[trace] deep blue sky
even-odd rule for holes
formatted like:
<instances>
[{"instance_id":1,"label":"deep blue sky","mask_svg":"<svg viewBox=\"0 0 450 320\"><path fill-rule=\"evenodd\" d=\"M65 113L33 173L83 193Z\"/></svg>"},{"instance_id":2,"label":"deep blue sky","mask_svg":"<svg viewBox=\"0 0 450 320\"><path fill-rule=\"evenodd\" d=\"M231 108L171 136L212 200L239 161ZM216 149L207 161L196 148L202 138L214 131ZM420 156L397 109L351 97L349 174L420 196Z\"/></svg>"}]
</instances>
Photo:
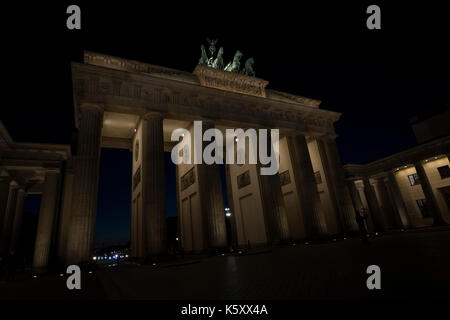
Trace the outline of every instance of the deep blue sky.
<instances>
[{"instance_id":1,"label":"deep blue sky","mask_svg":"<svg viewBox=\"0 0 450 320\"><path fill-rule=\"evenodd\" d=\"M70 61L82 62L83 50L95 51L188 71L193 70L199 58L200 48L206 37L219 39L218 46L224 46L226 61L230 60L237 49L244 53L244 58L254 56L257 76L270 81L269 87L275 89L322 100L322 108L340 112L344 115L335 125L339 150L344 163L365 163L415 145L415 141L408 119L413 116L449 108L450 96L450 61L448 11L436 4L431 5L397 1L386 3L379 3L382 11L382 30L370 31L365 27L366 7L374 2L314 1L264 4L260 2L248 7L241 3L237 6L211 2L197 3L158 4L154 2L130 1L119 3L92 1L61 1L55 4L39 2L27 4L26 10L20 2L2 4L4 12L9 13L1 21L4 30L9 30L2 39L4 46L4 77L12 86L4 91L4 101L12 102L1 107L1 118L16 141L69 143L74 127ZM99 205L99 224L108 213L112 216L129 210L129 198L125 194L129 180L103 186L104 171L114 167L121 172L129 171L126 152L109 156L103 152ZM130 225L124 225L125 215L107 221L105 225L98 225L100 238L114 238L116 233L124 237ZM79 3L82 11L82 31L67 31L65 24L67 5ZM112 196L112 191L122 193Z\"/></svg>"}]
</instances>

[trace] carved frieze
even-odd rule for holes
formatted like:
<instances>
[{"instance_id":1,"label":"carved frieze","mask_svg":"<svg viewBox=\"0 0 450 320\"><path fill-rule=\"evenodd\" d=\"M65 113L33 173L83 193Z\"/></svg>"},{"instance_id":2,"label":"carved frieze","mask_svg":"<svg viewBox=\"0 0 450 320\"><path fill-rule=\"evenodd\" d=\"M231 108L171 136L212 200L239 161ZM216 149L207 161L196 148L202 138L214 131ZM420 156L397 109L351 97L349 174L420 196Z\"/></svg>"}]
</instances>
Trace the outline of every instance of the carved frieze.
<instances>
[{"instance_id":1,"label":"carved frieze","mask_svg":"<svg viewBox=\"0 0 450 320\"><path fill-rule=\"evenodd\" d=\"M210 87L223 90L244 94L266 98L265 88L268 83L268 81L227 71L210 68L205 66L197 65L193 73L197 76L202 86Z\"/></svg>"},{"instance_id":2,"label":"carved frieze","mask_svg":"<svg viewBox=\"0 0 450 320\"><path fill-rule=\"evenodd\" d=\"M276 124L277 126L327 134L334 134L333 122L340 116L338 114L318 109L311 111L295 107L280 105L284 102L276 102L266 99L257 99L261 101L251 101L252 97L225 96L204 92L195 87L183 89L178 86L171 87L161 84L156 81L149 82L131 79L121 79L121 75L111 74L111 71L97 70L92 69L93 67L74 63L73 78L75 98L78 102L104 103L105 99L116 98L130 99L128 105L133 105L132 99L139 103L143 102L156 108L167 108L175 105L180 111L207 117L219 117L225 120L228 116L231 121L257 122L261 125L269 125ZM216 72L223 72L234 77L244 77L254 81L260 81L256 78L248 77L225 71L212 69ZM118 100L119 105L126 100ZM260 84L262 91L265 84Z\"/></svg>"}]
</instances>

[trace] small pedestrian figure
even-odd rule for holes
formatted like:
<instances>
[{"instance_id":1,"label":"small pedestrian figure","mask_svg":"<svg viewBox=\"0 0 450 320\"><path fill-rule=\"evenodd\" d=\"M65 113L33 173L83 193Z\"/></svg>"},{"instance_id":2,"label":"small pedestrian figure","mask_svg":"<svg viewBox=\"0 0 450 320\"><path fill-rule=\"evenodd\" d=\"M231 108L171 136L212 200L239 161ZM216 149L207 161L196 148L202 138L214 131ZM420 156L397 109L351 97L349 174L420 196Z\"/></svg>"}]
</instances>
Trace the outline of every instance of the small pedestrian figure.
<instances>
[{"instance_id":1,"label":"small pedestrian figure","mask_svg":"<svg viewBox=\"0 0 450 320\"><path fill-rule=\"evenodd\" d=\"M368 235L366 226L365 221L367 217L366 210L364 207L362 207L358 210L357 211L356 216L356 220L359 228L363 243L365 244L369 244Z\"/></svg>"}]
</instances>

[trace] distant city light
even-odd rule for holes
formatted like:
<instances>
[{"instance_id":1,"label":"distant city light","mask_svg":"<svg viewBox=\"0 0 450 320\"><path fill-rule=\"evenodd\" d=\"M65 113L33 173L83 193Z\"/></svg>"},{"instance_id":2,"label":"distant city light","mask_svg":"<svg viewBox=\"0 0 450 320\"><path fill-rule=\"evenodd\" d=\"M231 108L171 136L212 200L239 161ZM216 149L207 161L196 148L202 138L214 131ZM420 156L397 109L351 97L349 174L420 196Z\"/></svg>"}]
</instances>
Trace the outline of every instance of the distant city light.
<instances>
[{"instance_id":1,"label":"distant city light","mask_svg":"<svg viewBox=\"0 0 450 320\"><path fill-rule=\"evenodd\" d=\"M176 237L176 241L179 241L179 239L180 238Z\"/></svg>"},{"instance_id":2,"label":"distant city light","mask_svg":"<svg viewBox=\"0 0 450 320\"><path fill-rule=\"evenodd\" d=\"M225 211L230 211L230 208L227 207L226 209L225 207Z\"/></svg>"},{"instance_id":3,"label":"distant city light","mask_svg":"<svg viewBox=\"0 0 450 320\"><path fill-rule=\"evenodd\" d=\"M96 258L94 255L93 260L97 260L97 256Z\"/></svg>"}]
</instances>

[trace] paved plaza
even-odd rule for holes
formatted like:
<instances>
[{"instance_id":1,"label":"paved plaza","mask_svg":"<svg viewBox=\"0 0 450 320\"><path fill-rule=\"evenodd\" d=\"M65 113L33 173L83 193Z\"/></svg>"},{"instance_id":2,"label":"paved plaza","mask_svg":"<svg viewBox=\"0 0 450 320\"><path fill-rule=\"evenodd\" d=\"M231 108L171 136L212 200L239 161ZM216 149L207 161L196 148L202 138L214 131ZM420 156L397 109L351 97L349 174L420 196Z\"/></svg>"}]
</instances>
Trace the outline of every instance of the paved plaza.
<instances>
[{"instance_id":1,"label":"paved plaza","mask_svg":"<svg viewBox=\"0 0 450 320\"><path fill-rule=\"evenodd\" d=\"M139 299L237 299L334 299L357 298L450 298L450 229L443 228L433 230L427 229L386 234L371 239L370 245L365 245L358 239L340 239L324 243L274 247L270 249L251 252L247 254L218 256L200 259L186 258L175 262L143 266L125 265L115 268L102 268L90 274L83 273L82 291L68 291L65 286L65 278L58 275L40 277L35 279L25 276L14 281L0 284L0 299ZM369 291L366 286L366 267L375 264L381 268L381 290Z\"/></svg>"}]
</instances>

